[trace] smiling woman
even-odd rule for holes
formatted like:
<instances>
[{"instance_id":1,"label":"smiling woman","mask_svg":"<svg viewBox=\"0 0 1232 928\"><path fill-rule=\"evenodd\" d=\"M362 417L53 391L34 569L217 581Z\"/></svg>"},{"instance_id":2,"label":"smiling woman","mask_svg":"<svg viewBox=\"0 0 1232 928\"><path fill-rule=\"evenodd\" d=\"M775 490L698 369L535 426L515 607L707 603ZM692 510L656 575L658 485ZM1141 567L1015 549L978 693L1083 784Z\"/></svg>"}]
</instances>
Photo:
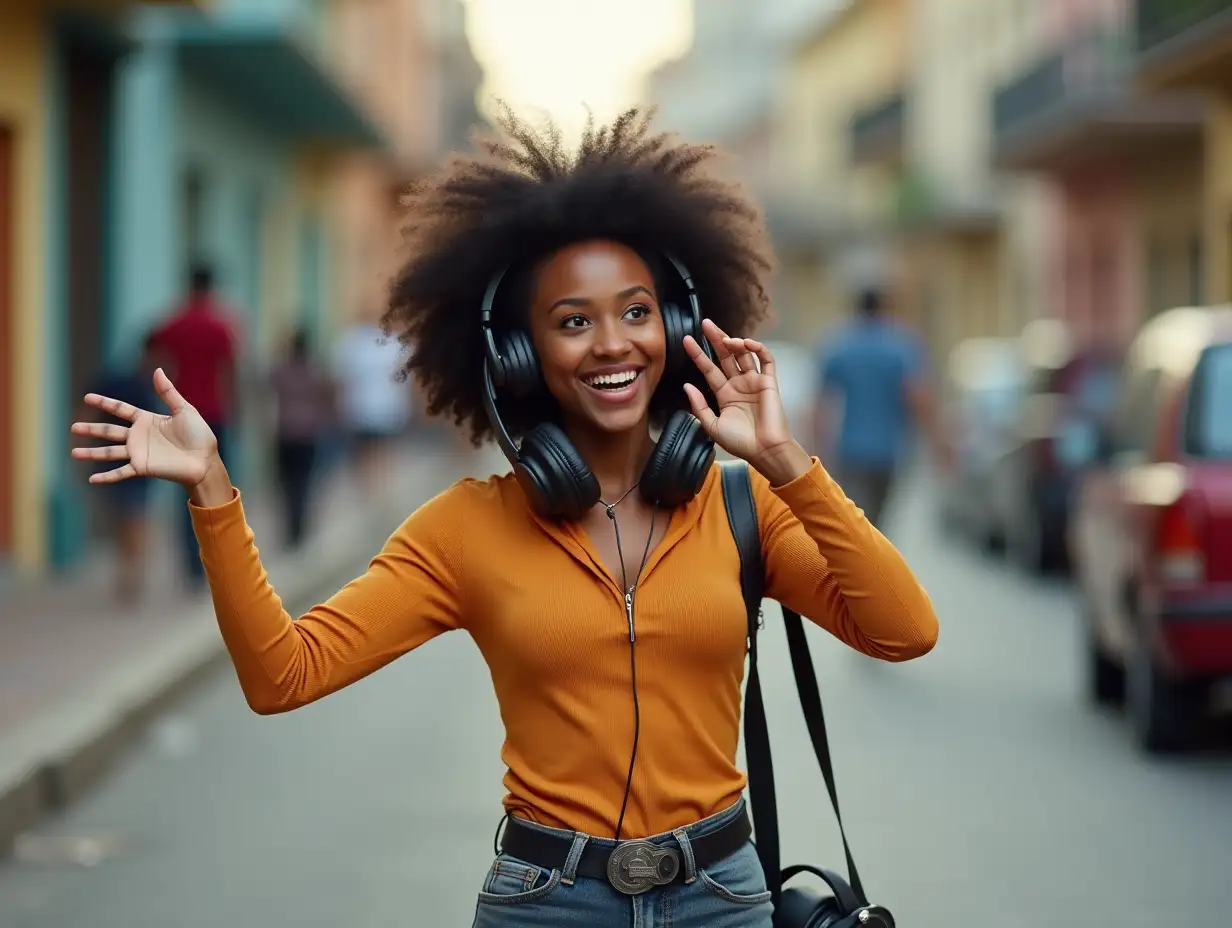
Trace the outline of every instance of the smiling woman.
<instances>
[{"instance_id":1,"label":"smiling woman","mask_svg":"<svg viewBox=\"0 0 1232 928\"><path fill-rule=\"evenodd\" d=\"M911 660L932 648L938 625L927 596L899 554L794 438L779 393L775 356L748 334L766 310L765 276L770 264L759 213L738 189L709 173L711 150L650 132L646 116L635 111L585 133L576 153L507 115L505 140L490 140L482 157L453 160L407 197L407 260L393 285L385 326L416 347L407 368L423 385L432 413L451 415L478 442L497 437L514 473L460 481L412 513L358 579L295 620L272 588L210 429L160 370L153 381L171 416L93 395L87 401L128 421L128 426L77 423L75 434L111 441L110 447L75 448L74 457L119 464L91 480L108 484L142 474L185 485L222 633L249 704L262 715L290 711L343 688L450 630L468 631L489 666L505 729L504 828L477 897L475 928L670 922L678 928L771 928L773 898L753 844L737 756L748 629L740 569L715 456L716 446L747 463L764 564L765 593L865 654L889 661Z\"/></svg>"}]
</instances>

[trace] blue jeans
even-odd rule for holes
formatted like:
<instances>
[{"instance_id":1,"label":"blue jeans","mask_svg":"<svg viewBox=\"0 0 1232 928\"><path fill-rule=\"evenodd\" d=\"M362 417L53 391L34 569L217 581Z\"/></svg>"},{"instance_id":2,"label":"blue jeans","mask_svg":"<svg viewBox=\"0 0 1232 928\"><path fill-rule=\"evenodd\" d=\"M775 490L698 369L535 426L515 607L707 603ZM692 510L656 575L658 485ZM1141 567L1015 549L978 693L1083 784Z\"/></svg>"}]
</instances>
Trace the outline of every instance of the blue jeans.
<instances>
[{"instance_id":1,"label":"blue jeans","mask_svg":"<svg viewBox=\"0 0 1232 928\"><path fill-rule=\"evenodd\" d=\"M529 827L572 838L574 845L564 868L549 871L502 853L492 864L479 895L473 928L546 928L581 925L604 928L771 928L773 907L756 850L751 842L706 870L698 870L694 864L689 839L710 833L745 812L743 799L727 810L676 831L650 837L657 844L679 847L685 882L631 896L620 893L605 880L575 876L575 867L586 844L592 842L611 848L615 841L523 823Z\"/></svg>"}]
</instances>

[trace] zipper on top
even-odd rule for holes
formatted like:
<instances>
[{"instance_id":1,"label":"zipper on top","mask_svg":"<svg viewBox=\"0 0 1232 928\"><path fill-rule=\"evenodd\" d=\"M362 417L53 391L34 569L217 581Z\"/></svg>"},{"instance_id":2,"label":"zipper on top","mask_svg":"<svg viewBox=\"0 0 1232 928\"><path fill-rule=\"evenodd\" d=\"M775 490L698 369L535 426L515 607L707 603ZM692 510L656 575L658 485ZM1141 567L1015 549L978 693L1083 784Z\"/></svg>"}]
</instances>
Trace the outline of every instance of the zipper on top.
<instances>
[{"instance_id":1,"label":"zipper on top","mask_svg":"<svg viewBox=\"0 0 1232 928\"><path fill-rule=\"evenodd\" d=\"M635 641L635 631L633 605L633 596L635 587L631 587L626 591L624 599L629 628L629 635L631 643Z\"/></svg>"}]
</instances>

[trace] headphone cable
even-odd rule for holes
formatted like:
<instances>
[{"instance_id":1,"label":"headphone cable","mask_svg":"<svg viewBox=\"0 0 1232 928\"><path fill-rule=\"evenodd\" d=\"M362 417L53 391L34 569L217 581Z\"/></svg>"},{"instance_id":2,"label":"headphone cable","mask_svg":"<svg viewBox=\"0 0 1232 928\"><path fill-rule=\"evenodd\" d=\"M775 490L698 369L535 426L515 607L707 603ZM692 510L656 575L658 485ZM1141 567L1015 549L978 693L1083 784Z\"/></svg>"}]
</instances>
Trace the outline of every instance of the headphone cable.
<instances>
[{"instance_id":1,"label":"headphone cable","mask_svg":"<svg viewBox=\"0 0 1232 928\"><path fill-rule=\"evenodd\" d=\"M633 622L633 604L637 587L637 579L632 587L628 585L618 523L613 508L634 488L630 488L615 504L604 504L606 512L614 527L618 557L620 561L622 585L629 612L630 631L629 636L631 677L634 713L634 728L633 745L626 779L626 783L614 840L619 841L630 796L632 780L640 737L640 706L638 697L636 672L635 637ZM637 577L639 579L646 565L653 537L658 508L657 501L653 509L647 539Z\"/></svg>"}]
</instances>

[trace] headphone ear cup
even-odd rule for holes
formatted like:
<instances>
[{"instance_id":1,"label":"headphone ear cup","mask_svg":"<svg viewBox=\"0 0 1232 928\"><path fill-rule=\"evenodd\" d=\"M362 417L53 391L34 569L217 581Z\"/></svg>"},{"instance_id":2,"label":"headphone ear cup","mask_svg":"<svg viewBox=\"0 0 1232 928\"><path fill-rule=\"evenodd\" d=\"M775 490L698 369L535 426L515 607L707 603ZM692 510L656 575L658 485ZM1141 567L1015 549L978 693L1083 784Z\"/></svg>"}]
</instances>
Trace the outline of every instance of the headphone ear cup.
<instances>
[{"instance_id":1,"label":"headphone ear cup","mask_svg":"<svg viewBox=\"0 0 1232 928\"><path fill-rule=\"evenodd\" d=\"M660 311L663 322L667 349L666 354L666 367L670 370L677 370L688 361L688 355L682 343L686 335L693 335L695 339L700 339L700 333L694 331L692 314L681 308L679 304L667 302L661 305Z\"/></svg>"},{"instance_id":2,"label":"headphone ear cup","mask_svg":"<svg viewBox=\"0 0 1232 928\"><path fill-rule=\"evenodd\" d=\"M537 511L546 516L574 520L578 519L599 501L601 492L597 479L562 430L553 423L539 423L523 437L515 473Z\"/></svg>"},{"instance_id":3,"label":"headphone ear cup","mask_svg":"<svg viewBox=\"0 0 1232 928\"><path fill-rule=\"evenodd\" d=\"M535 349L528 333L520 330L515 330L506 334L500 344L500 376L497 385L517 396L526 396L536 392L541 382L541 373Z\"/></svg>"},{"instance_id":4,"label":"headphone ear cup","mask_svg":"<svg viewBox=\"0 0 1232 928\"><path fill-rule=\"evenodd\" d=\"M689 412L680 409L668 419L657 444L645 466L640 484L641 493L648 502L670 508L683 504L693 498L701 488L715 459L715 444L703 431L699 421Z\"/></svg>"}]
</instances>

